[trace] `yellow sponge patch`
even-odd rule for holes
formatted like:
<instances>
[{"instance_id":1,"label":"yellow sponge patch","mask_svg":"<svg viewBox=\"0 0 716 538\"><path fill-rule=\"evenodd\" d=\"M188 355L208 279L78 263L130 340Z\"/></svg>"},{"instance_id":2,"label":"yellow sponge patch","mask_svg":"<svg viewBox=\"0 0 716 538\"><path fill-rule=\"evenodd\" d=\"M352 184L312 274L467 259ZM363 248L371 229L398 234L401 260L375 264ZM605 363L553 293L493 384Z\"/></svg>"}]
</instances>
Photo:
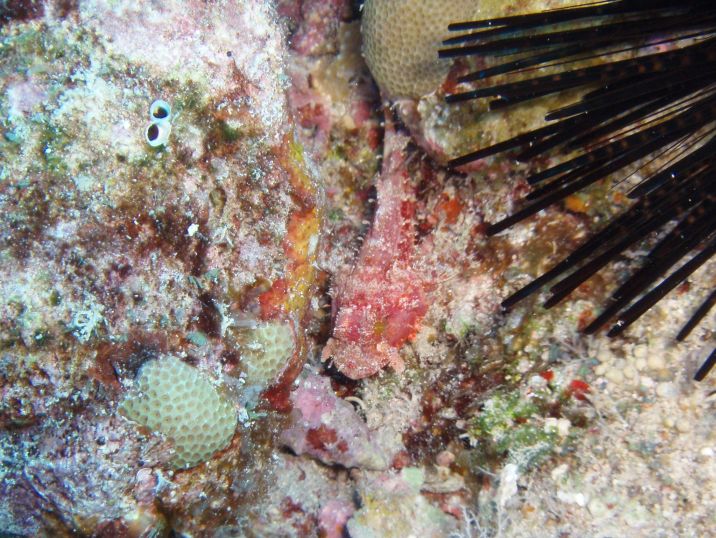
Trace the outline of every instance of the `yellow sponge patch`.
<instances>
[{"instance_id":1,"label":"yellow sponge patch","mask_svg":"<svg viewBox=\"0 0 716 538\"><path fill-rule=\"evenodd\" d=\"M141 369L135 387L120 404L120 410L126 417L139 423L155 432L160 432L173 442L176 451L173 463L178 468L188 468L207 460L217 451L227 446L233 437L237 422L237 418L233 405L225 399L199 370L174 357L168 357L147 362Z\"/></svg>"}]
</instances>

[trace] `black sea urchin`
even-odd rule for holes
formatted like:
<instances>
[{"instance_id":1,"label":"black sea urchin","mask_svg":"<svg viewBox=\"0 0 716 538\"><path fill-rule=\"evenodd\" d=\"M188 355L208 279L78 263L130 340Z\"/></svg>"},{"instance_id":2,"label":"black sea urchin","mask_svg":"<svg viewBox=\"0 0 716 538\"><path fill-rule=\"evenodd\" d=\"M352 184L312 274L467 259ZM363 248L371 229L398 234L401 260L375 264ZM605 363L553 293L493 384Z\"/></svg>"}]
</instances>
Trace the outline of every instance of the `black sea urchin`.
<instances>
[{"instance_id":1,"label":"black sea urchin","mask_svg":"<svg viewBox=\"0 0 716 538\"><path fill-rule=\"evenodd\" d=\"M615 319L607 335L618 335L716 253L716 3L710 0L611 0L568 8L494 19L454 23L448 29L459 34L445 41L440 57L480 56L505 59L492 66L464 75L457 81L471 86L447 96L448 103L486 97L494 110L564 91L582 92L576 100L546 115L546 125L455 159L449 164L457 166L508 150L517 150L516 159L524 162L540 155L555 163L527 178L534 187L520 210L489 227L488 234L494 235L591 184L617 174L618 180L638 171L644 178L627 194L635 202L554 267L503 301L506 310L555 279L545 306L557 304L590 277L654 232L660 237L639 267L635 267L628 279L611 295L602 311L584 330L591 334ZM676 337L681 341L708 312L716 298L713 291ZM714 351L694 376L700 381L715 364ZM499 74L508 80L491 84L490 79Z\"/></svg>"}]
</instances>

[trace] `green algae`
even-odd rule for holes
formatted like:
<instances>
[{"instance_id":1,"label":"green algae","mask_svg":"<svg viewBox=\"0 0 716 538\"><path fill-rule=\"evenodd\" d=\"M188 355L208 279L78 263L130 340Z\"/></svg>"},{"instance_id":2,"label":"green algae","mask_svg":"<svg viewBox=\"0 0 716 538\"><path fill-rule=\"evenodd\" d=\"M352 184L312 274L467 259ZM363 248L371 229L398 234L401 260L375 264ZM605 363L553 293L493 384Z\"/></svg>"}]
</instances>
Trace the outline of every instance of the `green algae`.
<instances>
[{"instance_id":1,"label":"green algae","mask_svg":"<svg viewBox=\"0 0 716 538\"><path fill-rule=\"evenodd\" d=\"M567 435L560 435L556 427L550 427L545 420L560 402L561 394L546 390L525 396L520 390L498 392L485 402L481 411L469 421L468 435L476 450L472 460L481 464L506 460L517 465L523 472L537 466L552 455L570 446L578 436L578 432L572 431Z\"/></svg>"}]
</instances>

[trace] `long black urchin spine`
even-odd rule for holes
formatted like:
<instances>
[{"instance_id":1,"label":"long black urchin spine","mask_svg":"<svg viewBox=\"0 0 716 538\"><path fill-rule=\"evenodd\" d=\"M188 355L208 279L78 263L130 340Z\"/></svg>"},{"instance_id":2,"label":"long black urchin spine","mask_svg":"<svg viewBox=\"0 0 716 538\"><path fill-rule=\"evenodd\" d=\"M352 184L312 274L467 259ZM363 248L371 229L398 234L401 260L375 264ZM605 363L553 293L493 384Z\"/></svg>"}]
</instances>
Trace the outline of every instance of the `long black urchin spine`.
<instances>
[{"instance_id":1,"label":"long black urchin spine","mask_svg":"<svg viewBox=\"0 0 716 538\"><path fill-rule=\"evenodd\" d=\"M547 114L546 125L454 159L450 164L455 167L505 151L514 151L519 162L546 156L551 164L527 179L534 187L521 209L488 227L488 235L496 234L574 193L606 178L623 179L639 172L644 178L628 193L633 205L546 273L513 294L502 303L506 309L553 281L545 307L557 304L590 277L656 232L660 239L626 281L611 296L602 311L584 330L591 334L612 321L609 336L617 335L714 256L716 249L716 2L709 0L610 0L571 8L487 20L460 22L449 26L457 35L445 41L440 57L477 56L500 59L492 65L459 77L460 90L446 97L448 103L487 98L491 109L501 109L564 91L581 92L577 100ZM716 302L713 290L677 336L683 340ZM701 380L715 363L713 352L695 376ZM490 83L499 74L501 83Z\"/></svg>"}]
</instances>

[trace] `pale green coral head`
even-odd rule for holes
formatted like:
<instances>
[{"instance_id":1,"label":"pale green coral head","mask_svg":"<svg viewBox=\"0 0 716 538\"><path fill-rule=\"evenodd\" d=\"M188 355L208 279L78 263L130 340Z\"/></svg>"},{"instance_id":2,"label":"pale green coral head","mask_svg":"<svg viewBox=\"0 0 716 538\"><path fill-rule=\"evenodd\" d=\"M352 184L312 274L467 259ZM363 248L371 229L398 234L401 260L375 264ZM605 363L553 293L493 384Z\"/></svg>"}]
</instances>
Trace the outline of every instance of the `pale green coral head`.
<instances>
[{"instance_id":1,"label":"pale green coral head","mask_svg":"<svg viewBox=\"0 0 716 538\"><path fill-rule=\"evenodd\" d=\"M405 97L418 98L433 92L441 85L451 66L450 60L438 59L438 49L448 33L447 27L452 22L474 19L479 12L479 2L475 0L365 0L362 18L363 52L367 63L377 83L386 97L393 98Z\"/></svg>"}]
</instances>

